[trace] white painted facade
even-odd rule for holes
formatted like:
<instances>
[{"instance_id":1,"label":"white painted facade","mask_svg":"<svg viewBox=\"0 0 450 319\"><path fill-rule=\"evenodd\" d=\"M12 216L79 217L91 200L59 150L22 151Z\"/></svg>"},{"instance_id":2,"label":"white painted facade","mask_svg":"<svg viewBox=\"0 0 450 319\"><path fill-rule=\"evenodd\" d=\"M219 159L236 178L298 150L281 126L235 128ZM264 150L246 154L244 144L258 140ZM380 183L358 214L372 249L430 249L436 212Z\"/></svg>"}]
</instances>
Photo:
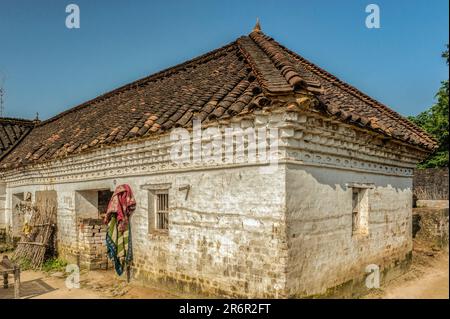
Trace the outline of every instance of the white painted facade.
<instances>
[{"instance_id":1,"label":"white painted facade","mask_svg":"<svg viewBox=\"0 0 450 319\"><path fill-rule=\"evenodd\" d=\"M134 275L136 280L161 282L209 294L250 297L299 297L328 294L332 288L349 284L362 286L366 274L365 267L370 264L377 264L388 279L390 270L408 261L411 250L412 172L416 164L424 155L423 151L395 141L388 141L380 135L325 118L304 104L291 103L260 111L253 114L214 124L220 127L277 127L279 134L278 169L271 174L261 174L260 168L267 162L226 164L208 163L177 164L170 161L170 148L173 144L167 135L98 149L92 152L19 169L0 172L4 190L0 198L0 224L12 224L12 194L42 190L56 190L58 198L58 248L61 255L74 263L79 245L76 219L84 214L95 201L80 201L80 191L113 190L116 185L127 183L132 187L138 206L131 220L134 255ZM160 184L169 189L169 229L167 234L149 232L149 217L153 208L150 188L157 188ZM364 188L367 217L367 233L361 234L352 231L352 190L355 185Z\"/></svg>"}]
</instances>

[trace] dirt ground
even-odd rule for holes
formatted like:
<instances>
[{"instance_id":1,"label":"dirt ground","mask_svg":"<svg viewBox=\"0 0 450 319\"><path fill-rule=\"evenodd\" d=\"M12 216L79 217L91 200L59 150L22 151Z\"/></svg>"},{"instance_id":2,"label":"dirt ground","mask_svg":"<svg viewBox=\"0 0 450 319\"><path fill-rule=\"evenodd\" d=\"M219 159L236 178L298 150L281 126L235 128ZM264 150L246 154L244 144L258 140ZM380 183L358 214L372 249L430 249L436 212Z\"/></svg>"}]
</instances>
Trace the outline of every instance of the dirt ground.
<instances>
[{"instance_id":1,"label":"dirt ground","mask_svg":"<svg viewBox=\"0 0 450 319\"><path fill-rule=\"evenodd\" d=\"M188 299L202 298L202 296L176 291L163 286L143 287L132 281L129 285L123 277L118 277L112 270L106 271L81 271L80 276L80 289L70 289L66 287L66 274L62 272L47 273L38 271L28 270L21 274L21 298L50 299L102 299L106 298L143 299L175 299L179 298ZM363 297L369 299L449 299L449 259L448 252L421 246L416 243L413 254L413 263L410 271L394 280L387 285ZM13 298L13 287L6 289L0 288L0 298Z\"/></svg>"},{"instance_id":2,"label":"dirt ground","mask_svg":"<svg viewBox=\"0 0 450 319\"><path fill-rule=\"evenodd\" d=\"M62 272L56 272L51 274L39 271L28 270L21 273L21 297L25 299L113 299L117 298L122 299L190 299L201 298L197 295L174 291L165 287L143 287L132 282L129 285L124 279L117 276L112 270L108 271L81 271L80 276L80 288L75 288L69 289L66 285L66 274ZM8 295L0 286L0 298L13 298L13 286L7 289ZM13 280L11 279L11 285Z\"/></svg>"},{"instance_id":3,"label":"dirt ground","mask_svg":"<svg viewBox=\"0 0 450 319\"><path fill-rule=\"evenodd\" d=\"M387 287L382 287L376 291L365 296L362 298L369 299L449 299L449 256L448 251L444 251L427 247L421 246L420 243L415 243L413 254L413 262L410 271L388 283Z\"/></svg>"},{"instance_id":4,"label":"dirt ground","mask_svg":"<svg viewBox=\"0 0 450 319\"><path fill-rule=\"evenodd\" d=\"M394 284L389 286L385 291L383 298L390 299L397 299L401 298L410 299L449 299L449 262L448 255L442 255L433 262L433 267L430 268L429 271L422 274L412 280L407 280L397 285Z\"/></svg>"}]
</instances>

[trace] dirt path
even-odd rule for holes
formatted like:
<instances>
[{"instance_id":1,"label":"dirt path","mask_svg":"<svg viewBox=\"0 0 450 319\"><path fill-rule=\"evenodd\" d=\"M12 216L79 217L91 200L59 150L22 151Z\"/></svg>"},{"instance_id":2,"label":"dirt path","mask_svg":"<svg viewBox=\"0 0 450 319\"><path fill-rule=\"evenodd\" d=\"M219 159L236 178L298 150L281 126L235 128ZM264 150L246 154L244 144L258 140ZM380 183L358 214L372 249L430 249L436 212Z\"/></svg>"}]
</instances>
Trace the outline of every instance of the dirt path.
<instances>
[{"instance_id":1,"label":"dirt path","mask_svg":"<svg viewBox=\"0 0 450 319\"><path fill-rule=\"evenodd\" d=\"M433 266L422 277L409 281L407 281L397 287L388 288L385 292L384 298L390 299L394 298L411 299L449 299L449 262L448 255L443 255L435 261Z\"/></svg>"},{"instance_id":2,"label":"dirt path","mask_svg":"<svg viewBox=\"0 0 450 319\"><path fill-rule=\"evenodd\" d=\"M65 284L65 278L53 275L42 278L43 284L53 289L33 297L39 299L77 298L88 299L99 298L154 299L201 298L201 296L183 293L161 286L143 287L134 283L128 284L122 278L118 278L112 271L93 271L81 274L80 279L81 288L77 289L68 289ZM420 252L415 252L413 266L409 272L391 282L381 290L367 296L364 298L403 299L449 299L449 255L445 252L426 253ZM39 272L25 272L25 278L32 281L41 278L43 273Z\"/></svg>"},{"instance_id":3,"label":"dirt path","mask_svg":"<svg viewBox=\"0 0 450 319\"><path fill-rule=\"evenodd\" d=\"M27 270L22 272L21 277L21 298L42 299L113 299L117 298L124 299L190 299L201 298L198 295L185 293L173 290L163 286L143 287L132 281L129 285L122 277L117 277L113 271L92 271L88 272L82 271L80 274L80 287L69 289L66 284L66 274L62 272L58 272L50 274L40 271ZM13 281L7 290L0 289L0 299L7 298L13 298L14 294Z\"/></svg>"},{"instance_id":4,"label":"dirt path","mask_svg":"<svg viewBox=\"0 0 450 319\"><path fill-rule=\"evenodd\" d=\"M376 293L370 294L365 297L370 299L374 298L393 299L449 299L449 255L445 251L431 255L416 254L416 261L413 265L411 271L393 281L380 291Z\"/></svg>"},{"instance_id":5,"label":"dirt path","mask_svg":"<svg viewBox=\"0 0 450 319\"><path fill-rule=\"evenodd\" d=\"M125 299L157 299L200 298L195 295L175 291L163 286L143 287L132 281L129 285L123 277L119 277L112 271L93 271L80 273L80 288L76 289L67 289L65 281L65 276L48 276L42 280L56 290L33 297L39 299L61 299L59 298L94 299L116 298Z\"/></svg>"},{"instance_id":6,"label":"dirt path","mask_svg":"<svg viewBox=\"0 0 450 319\"><path fill-rule=\"evenodd\" d=\"M50 299L102 299L106 298L143 299L175 299L179 298L188 299L202 298L202 296L180 292L164 286L143 287L132 281L129 285L122 277L117 277L113 271L81 271L80 276L80 289L69 289L66 285L66 274L62 272L49 274L44 272L28 270L22 273L21 280L21 298ZM430 248L417 246L414 250L413 257L413 263L410 271L389 283L384 287L363 297L369 299L449 299L449 257L448 252L434 250ZM14 294L13 286L8 289L0 289L0 298L13 298Z\"/></svg>"}]
</instances>

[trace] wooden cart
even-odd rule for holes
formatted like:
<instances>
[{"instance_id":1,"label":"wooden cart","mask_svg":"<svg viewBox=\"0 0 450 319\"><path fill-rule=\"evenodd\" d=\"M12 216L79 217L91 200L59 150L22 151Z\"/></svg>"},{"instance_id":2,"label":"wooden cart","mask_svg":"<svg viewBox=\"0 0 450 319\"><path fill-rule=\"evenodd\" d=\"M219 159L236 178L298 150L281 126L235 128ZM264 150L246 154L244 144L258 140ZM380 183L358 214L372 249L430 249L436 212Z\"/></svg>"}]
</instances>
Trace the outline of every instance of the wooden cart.
<instances>
[{"instance_id":1,"label":"wooden cart","mask_svg":"<svg viewBox=\"0 0 450 319\"><path fill-rule=\"evenodd\" d=\"M15 300L20 298L20 267L19 267L11 262L7 256L4 256L1 262L0 263L0 274L2 274L3 280L3 287L4 289L8 289L9 285L8 278L10 273L14 276L14 296Z\"/></svg>"}]
</instances>

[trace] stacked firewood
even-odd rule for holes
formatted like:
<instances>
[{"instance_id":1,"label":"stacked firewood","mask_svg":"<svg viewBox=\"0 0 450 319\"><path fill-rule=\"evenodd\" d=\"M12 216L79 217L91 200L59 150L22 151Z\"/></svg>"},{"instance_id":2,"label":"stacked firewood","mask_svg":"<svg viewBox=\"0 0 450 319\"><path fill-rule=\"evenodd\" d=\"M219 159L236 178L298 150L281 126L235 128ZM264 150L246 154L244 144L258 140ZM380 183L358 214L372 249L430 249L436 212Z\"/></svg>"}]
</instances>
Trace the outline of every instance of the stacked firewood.
<instances>
[{"instance_id":1,"label":"stacked firewood","mask_svg":"<svg viewBox=\"0 0 450 319\"><path fill-rule=\"evenodd\" d=\"M13 260L19 263L28 262L32 268L41 268L43 264L46 255L48 255L48 251L52 246L52 242L55 231L56 219L56 207L54 202L47 199L45 199L33 205L33 212L29 224L24 227L21 237L13 256Z\"/></svg>"}]
</instances>

